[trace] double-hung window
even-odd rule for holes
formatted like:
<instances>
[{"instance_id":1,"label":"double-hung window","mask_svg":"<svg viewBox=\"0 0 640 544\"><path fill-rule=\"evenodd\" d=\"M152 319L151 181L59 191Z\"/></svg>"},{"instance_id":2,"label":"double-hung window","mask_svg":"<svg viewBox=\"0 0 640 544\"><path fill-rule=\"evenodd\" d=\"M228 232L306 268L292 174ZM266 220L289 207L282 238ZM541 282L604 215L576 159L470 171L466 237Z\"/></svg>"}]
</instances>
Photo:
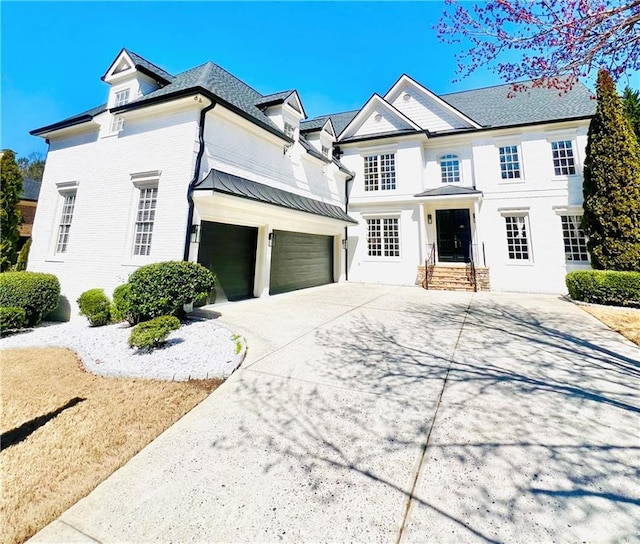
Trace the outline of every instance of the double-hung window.
<instances>
[{"instance_id":1,"label":"double-hung window","mask_svg":"<svg viewBox=\"0 0 640 544\"><path fill-rule=\"evenodd\" d=\"M558 176L574 175L576 173L574 152L572 142L571 140L562 140L551 142L554 171L555 175Z\"/></svg>"},{"instance_id":2,"label":"double-hung window","mask_svg":"<svg viewBox=\"0 0 640 544\"><path fill-rule=\"evenodd\" d=\"M521 176L521 171L517 145L505 146L499 147L499 153L501 176L502 180L515 179L519 179Z\"/></svg>"},{"instance_id":3,"label":"double-hung window","mask_svg":"<svg viewBox=\"0 0 640 544\"><path fill-rule=\"evenodd\" d=\"M399 222L398 218L372 218L367 220L368 236L368 255L372 257L400 257L399 231Z\"/></svg>"},{"instance_id":4,"label":"double-hung window","mask_svg":"<svg viewBox=\"0 0 640 544\"><path fill-rule=\"evenodd\" d=\"M586 243L586 237L581 225L582 223L582 216L578 215L562 215L561 218L566 262L589 262Z\"/></svg>"},{"instance_id":5,"label":"double-hung window","mask_svg":"<svg viewBox=\"0 0 640 544\"><path fill-rule=\"evenodd\" d=\"M396 188L395 154L383 154L379 155L364 156L364 191L393 190L397 189Z\"/></svg>"},{"instance_id":6,"label":"double-hung window","mask_svg":"<svg viewBox=\"0 0 640 544\"><path fill-rule=\"evenodd\" d=\"M129 102L130 94L130 90L128 89L124 89L126 90L119 91L115 93L115 97L114 106L115 107L121 106L126 104Z\"/></svg>"},{"instance_id":7,"label":"double-hung window","mask_svg":"<svg viewBox=\"0 0 640 544\"><path fill-rule=\"evenodd\" d=\"M137 256L146 256L150 255L151 246L157 199L158 189L157 185L150 185L139 187L139 197L134 234L134 242L133 253Z\"/></svg>"},{"instance_id":8,"label":"double-hung window","mask_svg":"<svg viewBox=\"0 0 640 544\"><path fill-rule=\"evenodd\" d=\"M530 261L530 252L528 236L527 215L505 215L508 256L510 260L521 261Z\"/></svg>"},{"instance_id":9,"label":"double-hung window","mask_svg":"<svg viewBox=\"0 0 640 544\"><path fill-rule=\"evenodd\" d=\"M76 197L76 191L68 191L63 194L63 202L56 243L55 253L66 253L68 248L69 239Z\"/></svg>"},{"instance_id":10,"label":"double-hung window","mask_svg":"<svg viewBox=\"0 0 640 544\"><path fill-rule=\"evenodd\" d=\"M443 183L458 183L461 181L460 170L460 162L458 156L453 154L447 154L440 157L441 181Z\"/></svg>"},{"instance_id":11,"label":"double-hung window","mask_svg":"<svg viewBox=\"0 0 640 544\"><path fill-rule=\"evenodd\" d=\"M295 135L295 127L291 123L285 122L284 125L284 131L287 136L293 139Z\"/></svg>"}]
</instances>

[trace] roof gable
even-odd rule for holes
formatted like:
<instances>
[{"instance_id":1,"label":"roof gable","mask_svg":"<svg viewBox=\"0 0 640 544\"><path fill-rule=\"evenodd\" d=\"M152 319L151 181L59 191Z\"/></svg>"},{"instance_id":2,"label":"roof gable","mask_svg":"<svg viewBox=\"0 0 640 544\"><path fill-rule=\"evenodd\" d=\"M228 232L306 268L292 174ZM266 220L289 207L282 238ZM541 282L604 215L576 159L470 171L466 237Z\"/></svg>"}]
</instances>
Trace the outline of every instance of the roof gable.
<instances>
[{"instance_id":1,"label":"roof gable","mask_svg":"<svg viewBox=\"0 0 640 544\"><path fill-rule=\"evenodd\" d=\"M340 135L340 139L361 136L394 132L420 131L421 127L412 121L377 94L374 94L345 128Z\"/></svg>"},{"instance_id":2,"label":"roof gable","mask_svg":"<svg viewBox=\"0 0 640 544\"><path fill-rule=\"evenodd\" d=\"M411 119L423 129L432 132L437 132L445 130L472 128L481 128L481 125L408 76L404 73L386 94L384 98L396 108Z\"/></svg>"},{"instance_id":3,"label":"roof gable","mask_svg":"<svg viewBox=\"0 0 640 544\"><path fill-rule=\"evenodd\" d=\"M131 74L136 71L140 72L162 84L170 83L175 77L162 69L133 52L123 48L111 64L101 79L106 82L118 79L125 75Z\"/></svg>"}]
</instances>

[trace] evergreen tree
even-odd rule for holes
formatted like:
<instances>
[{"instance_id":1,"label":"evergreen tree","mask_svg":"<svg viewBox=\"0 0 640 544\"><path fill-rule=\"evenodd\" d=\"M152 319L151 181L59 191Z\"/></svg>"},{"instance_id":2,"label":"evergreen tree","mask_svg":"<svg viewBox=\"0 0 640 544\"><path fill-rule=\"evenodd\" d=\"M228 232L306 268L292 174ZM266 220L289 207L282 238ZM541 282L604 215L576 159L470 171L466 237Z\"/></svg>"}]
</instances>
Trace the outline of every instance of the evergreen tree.
<instances>
[{"instance_id":1,"label":"evergreen tree","mask_svg":"<svg viewBox=\"0 0 640 544\"><path fill-rule=\"evenodd\" d=\"M588 240L587 246L591 256L591 263L594 269L627 270L640 271L640 154L634 135L626 119L622 102L616 91L614 82L607 70L603 69L598 73L597 86L597 110L589 126L584 173L583 195L584 199L584 227Z\"/></svg>"},{"instance_id":2,"label":"evergreen tree","mask_svg":"<svg viewBox=\"0 0 640 544\"><path fill-rule=\"evenodd\" d=\"M640 91L636 90L632 90L628 85L623 92L622 100L625 112L638 143L640 144Z\"/></svg>"},{"instance_id":3,"label":"evergreen tree","mask_svg":"<svg viewBox=\"0 0 640 544\"><path fill-rule=\"evenodd\" d=\"M22 191L22 175L16 162L14 152L10 150L3 150L0 162L1 187L0 206L0 271L4 271L15 262L17 245L19 238L19 227L22 222L22 216L17 207Z\"/></svg>"}]
</instances>

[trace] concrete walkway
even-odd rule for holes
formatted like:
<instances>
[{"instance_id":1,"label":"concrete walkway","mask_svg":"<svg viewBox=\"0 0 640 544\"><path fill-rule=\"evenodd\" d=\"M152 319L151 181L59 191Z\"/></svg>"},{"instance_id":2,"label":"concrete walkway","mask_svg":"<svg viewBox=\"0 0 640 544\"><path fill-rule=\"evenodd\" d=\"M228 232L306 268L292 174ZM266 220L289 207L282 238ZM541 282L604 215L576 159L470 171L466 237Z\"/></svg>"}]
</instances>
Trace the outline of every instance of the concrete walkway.
<instances>
[{"instance_id":1,"label":"concrete walkway","mask_svg":"<svg viewBox=\"0 0 640 544\"><path fill-rule=\"evenodd\" d=\"M338 284L220 307L221 321L248 338L249 352L246 362L225 384L86 497L32 539L36 542L466 542L638 542L640 527L640 350L575 306L553 296L427 292L419 288Z\"/></svg>"}]
</instances>

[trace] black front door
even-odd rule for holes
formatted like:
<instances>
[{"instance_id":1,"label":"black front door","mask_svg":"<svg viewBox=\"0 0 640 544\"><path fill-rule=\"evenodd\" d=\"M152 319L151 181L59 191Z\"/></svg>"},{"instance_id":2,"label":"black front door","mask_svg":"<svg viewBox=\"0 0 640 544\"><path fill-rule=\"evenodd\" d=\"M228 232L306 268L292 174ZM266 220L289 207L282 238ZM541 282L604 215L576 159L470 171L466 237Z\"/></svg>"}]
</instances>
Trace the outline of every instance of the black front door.
<instances>
[{"instance_id":1,"label":"black front door","mask_svg":"<svg viewBox=\"0 0 640 544\"><path fill-rule=\"evenodd\" d=\"M467 262L471 237L469 209L452 209L450 210L436 210L437 243L438 249L438 260L441 262Z\"/></svg>"}]
</instances>

